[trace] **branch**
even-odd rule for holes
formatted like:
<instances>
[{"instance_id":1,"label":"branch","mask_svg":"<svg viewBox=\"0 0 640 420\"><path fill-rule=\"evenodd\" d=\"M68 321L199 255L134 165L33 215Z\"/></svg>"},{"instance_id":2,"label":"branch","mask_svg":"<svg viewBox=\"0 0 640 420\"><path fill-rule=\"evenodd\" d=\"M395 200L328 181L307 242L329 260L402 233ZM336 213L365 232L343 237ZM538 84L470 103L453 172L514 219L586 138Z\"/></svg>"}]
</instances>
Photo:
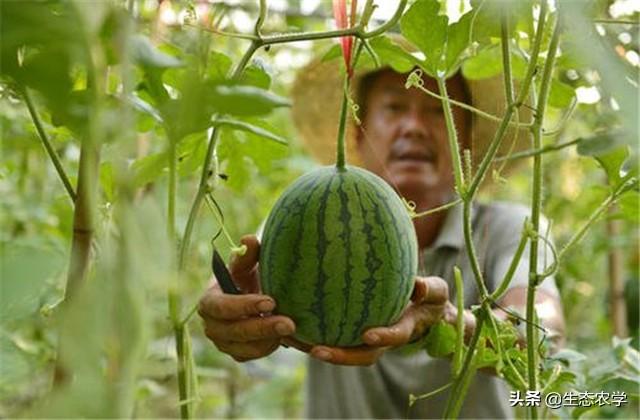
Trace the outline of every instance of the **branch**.
<instances>
[{"instance_id":1,"label":"branch","mask_svg":"<svg viewBox=\"0 0 640 420\"><path fill-rule=\"evenodd\" d=\"M65 188L72 202L75 202L77 197L76 193L73 188L62 164L45 131L41 121L30 96L28 92L28 88L24 87L22 90L22 94L25 100L28 110L33 121L39 136L55 168L57 173Z\"/></svg>"},{"instance_id":2,"label":"branch","mask_svg":"<svg viewBox=\"0 0 640 420\"><path fill-rule=\"evenodd\" d=\"M427 210L423 212L412 215L412 219L422 217L442 211L446 210L459 204L463 201L462 198L459 198L455 200L440 206Z\"/></svg>"},{"instance_id":3,"label":"branch","mask_svg":"<svg viewBox=\"0 0 640 420\"><path fill-rule=\"evenodd\" d=\"M620 184L596 209L585 223L570 239L562 248L558 253L557 257L558 261L562 260L569 249L578 243L585 235L590 228L602 215L607 209L610 206L625 192L633 188L638 188L638 178L632 178Z\"/></svg>"},{"instance_id":4,"label":"branch","mask_svg":"<svg viewBox=\"0 0 640 420\"><path fill-rule=\"evenodd\" d=\"M550 152L559 150L575 145L579 144L583 139L579 138L567 142L558 144L545 146L541 148L537 149L531 149L520 152L507 156L503 156L495 158L494 161L496 162L512 160L530 157L533 157Z\"/></svg>"}]
</instances>

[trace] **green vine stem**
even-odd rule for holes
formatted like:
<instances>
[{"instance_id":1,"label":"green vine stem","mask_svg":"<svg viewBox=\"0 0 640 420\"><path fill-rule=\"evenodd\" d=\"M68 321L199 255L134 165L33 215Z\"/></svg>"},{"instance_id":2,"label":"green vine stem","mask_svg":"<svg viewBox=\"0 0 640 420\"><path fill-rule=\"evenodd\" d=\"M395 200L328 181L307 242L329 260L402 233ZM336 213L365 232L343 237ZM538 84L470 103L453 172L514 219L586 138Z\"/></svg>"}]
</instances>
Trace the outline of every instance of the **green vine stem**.
<instances>
[{"instance_id":1,"label":"green vine stem","mask_svg":"<svg viewBox=\"0 0 640 420\"><path fill-rule=\"evenodd\" d=\"M531 219L532 229L535 234L531 238L529 276L529 281L527 293L527 307L526 316L529 321L535 317L535 294L539 281L538 272L538 241L542 204L542 182L543 178L542 159L542 153L534 156ZM542 148L542 128L546 106L550 89L556 54L558 49L560 28L559 19L556 19L540 85L540 92L537 103L532 131L533 136L534 148L538 149ZM537 367L538 355L536 349L535 333L533 323L527 323L527 335L528 389L534 391L538 389ZM537 418L537 408L533 405L530 410L531 418Z\"/></svg>"},{"instance_id":2,"label":"green vine stem","mask_svg":"<svg viewBox=\"0 0 640 420\"><path fill-rule=\"evenodd\" d=\"M448 100L442 100L447 131L453 166L454 174L455 186L458 193L464 200L466 196L466 186L461 161L458 140L451 106ZM444 77L437 77L438 88L441 94L444 98L448 98L446 83Z\"/></svg>"},{"instance_id":3,"label":"green vine stem","mask_svg":"<svg viewBox=\"0 0 640 420\"><path fill-rule=\"evenodd\" d=\"M525 150L521 152L514 153L508 156L504 156L495 158L494 161L497 162L507 161L512 160L533 157L539 154L544 154L550 152L556 151L579 144L583 140L580 138L554 145L545 146L539 149L535 149Z\"/></svg>"},{"instance_id":4,"label":"green vine stem","mask_svg":"<svg viewBox=\"0 0 640 420\"><path fill-rule=\"evenodd\" d=\"M461 197L443 205L427 210L423 212L417 213L411 216L411 217L415 219L415 218L424 217L438 212L446 210L450 208L454 207L459 204L463 201Z\"/></svg>"},{"instance_id":5,"label":"green vine stem","mask_svg":"<svg viewBox=\"0 0 640 420\"><path fill-rule=\"evenodd\" d=\"M459 374L462 367L464 344L464 334L465 330L464 325L464 286L462 274L460 270L457 266L453 267L456 292L456 305L457 309L456 326L457 332L456 343L452 365L454 376Z\"/></svg>"},{"instance_id":6,"label":"green vine stem","mask_svg":"<svg viewBox=\"0 0 640 420\"><path fill-rule=\"evenodd\" d=\"M339 124L337 144L336 167L340 171L344 171L346 168L345 144L346 128L347 113L349 98L349 76L345 74L345 79L343 89L343 96L339 119Z\"/></svg>"},{"instance_id":7,"label":"green vine stem","mask_svg":"<svg viewBox=\"0 0 640 420\"><path fill-rule=\"evenodd\" d=\"M516 104L519 108L523 104L527 97L534 75L536 71L538 58L541 46L542 46L542 40L544 32L545 21L547 16L547 1L540 1L540 7L539 20L535 39L533 44L529 62L527 68L526 74L519 91L516 101Z\"/></svg>"},{"instance_id":8,"label":"green vine stem","mask_svg":"<svg viewBox=\"0 0 640 420\"><path fill-rule=\"evenodd\" d=\"M528 220L525 220L524 226L522 231L520 240L515 253L512 259L508 269L505 275L500 284L491 295L490 298L493 301L499 301L506 291L517 268L525 249L529 236L528 236L526 227L528 224Z\"/></svg>"},{"instance_id":9,"label":"green vine stem","mask_svg":"<svg viewBox=\"0 0 640 420\"><path fill-rule=\"evenodd\" d=\"M38 134L48 155L54 166L58 175L64 186L72 202L76 202L76 194L58 155L53 147L45 130L26 86L22 90L22 95L25 100L29 113L32 119Z\"/></svg>"},{"instance_id":10,"label":"green vine stem","mask_svg":"<svg viewBox=\"0 0 640 420\"><path fill-rule=\"evenodd\" d=\"M468 378L472 375L473 371L472 366L476 348L480 337L485 318L484 314L480 314L477 318L476 328L469 344L460 372L456 377L449 395L442 418L449 419L458 417L459 412L463 401L464 401L465 393L461 392L465 382L468 382Z\"/></svg>"},{"instance_id":11,"label":"green vine stem","mask_svg":"<svg viewBox=\"0 0 640 420\"><path fill-rule=\"evenodd\" d=\"M76 197L73 215L73 225L70 258L65 291L64 307L68 307L87 280L91 261L91 246L93 241L97 208L101 145L103 136L100 126L103 115L102 103L106 87L106 66L100 42L92 37L85 27L79 29L84 32L86 43L84 47L88 55L86 64L87 74L87 85L91 106L87 121L87 133L81 144ZM53 385L58 388L69 380L68 373L60 358L61 343L58 343L58 353L54 369ZM74 10L82 22L80 11Z\"/></svg>"}]
</instances>

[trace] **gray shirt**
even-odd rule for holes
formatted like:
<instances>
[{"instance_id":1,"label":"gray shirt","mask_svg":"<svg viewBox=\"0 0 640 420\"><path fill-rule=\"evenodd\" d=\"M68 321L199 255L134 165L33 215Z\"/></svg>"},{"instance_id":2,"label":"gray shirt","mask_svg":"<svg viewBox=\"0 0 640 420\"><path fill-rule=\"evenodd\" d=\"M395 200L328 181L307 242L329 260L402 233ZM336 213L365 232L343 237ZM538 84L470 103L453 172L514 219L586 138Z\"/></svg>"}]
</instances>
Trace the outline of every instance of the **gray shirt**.
<instances>
[{"instance_id":1,"label":"gray shirt","mask_svg":"<svg viewBox=\"0 0 640 420\"><path fill-rule=\"evenodd\" d=\"M306 388L306 416L317 418L441 418L448 395L447 390L430 398L418 401L409 409L408 402L410 394L419 395L438 389L451 381L451 367L448 359L433 359L423 351L410 354L400 349L385 352L376 364L366 367L337 366L309 358ZM529 214L529 209L518 205L503 203L493 203L489 205L477 205L472 215L473 238L487 287L490 292L494 290L505 274L518 245L524 220ZM465 250L462 221L462 205L450 210L440 233L434 244L421 252L422 266L419 275L436 275L448 281L451 299L455 301L455 287L453 283L453 266L458 266L463 273L465 302L466 308L478 302L478 294L467 254ZM478 372L470 387L460 414L460 418L511 418L514 414L509 404L509 394L507 384L497 377ZM526 285L528 276L529 254L526 248L510 287ZM539 264L541 269L552 262L551 252L541 242ZM548 277L540 287L557 296L558 292L553 279Z\"/></svg>"}]
</instances>

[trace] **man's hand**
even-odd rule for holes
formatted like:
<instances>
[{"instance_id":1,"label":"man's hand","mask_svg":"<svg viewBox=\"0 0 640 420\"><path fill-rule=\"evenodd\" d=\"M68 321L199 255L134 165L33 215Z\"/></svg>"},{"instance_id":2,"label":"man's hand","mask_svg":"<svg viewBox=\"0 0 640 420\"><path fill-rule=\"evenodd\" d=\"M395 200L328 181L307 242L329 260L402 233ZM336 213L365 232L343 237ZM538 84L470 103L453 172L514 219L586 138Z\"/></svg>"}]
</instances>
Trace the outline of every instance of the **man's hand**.
<instances>
[{"instance_id":1,"label":"man's hand","mask_svg":"<svg viewBox=\"0 0 640 420\"><path fill-rule=\"evenodd\" d=\"M398 322L392 326L371 328L362 335L365 345L353 348L340 348L324 346L315 346L310 350L310 354L318 359L336 364L347 365L371 365L389 348L404 345L420 337L426 332L427 328L443 319L455 325L457 311L455 306L450 302L447 283L439 277L417 277L410 304ZM471 313L465 311L465 332L474 330L475 319Z\"/></svg>"},{"instance_id":2,"label":"man's hand","mask_svg":"<svg viewBox=\"0 0 640 420\"><path fill-rule=\"evenodd\" d=\"M237 361L245 361L259 358L269 355L279 347L281 338L291 335L295 332L295 325L289 317L269 314L275 309L275 302L271 297L261 294L258 275L259 243L255 235L243 237L240 242L248 247L246 253L233 259L230 264L230 272L235 284L246 294L236 295L224 294L215 280L202 297L199 304L198 312L204 321L206 335L216 346L221 351L230 355Z\"/></svg>"}]
</instances>

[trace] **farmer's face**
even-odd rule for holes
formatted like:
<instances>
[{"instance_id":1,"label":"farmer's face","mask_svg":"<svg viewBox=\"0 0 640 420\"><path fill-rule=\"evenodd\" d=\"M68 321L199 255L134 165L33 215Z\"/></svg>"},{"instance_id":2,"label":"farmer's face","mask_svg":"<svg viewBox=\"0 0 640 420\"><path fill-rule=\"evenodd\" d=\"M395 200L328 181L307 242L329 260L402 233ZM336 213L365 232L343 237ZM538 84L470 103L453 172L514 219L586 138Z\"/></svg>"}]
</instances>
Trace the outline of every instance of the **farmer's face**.
<instances>
[{"instance_id":1,"label":"farmer's face","mask_svg":"<svg viewBox=\"0 0 640 420\"><path fill-rule=\"evenodd\" d=\"M426 94L415 88L407 90L404 86L406 75L402 75L389 70L384 70L375 76L366 93L366 111L358 137L358 148L364 167L380 176L399 191L401 195L418 203L419 207L433 207L449 201L454 190L453 171L444 114L441 101ZM461 145L469 144L470 128L470 119L464 111L457 107L453 107L454 119ZM447 83L448 94L453 99L466 103L467 99L462 79L456 77ZM424 87L432 91L438 92L437 81L424 76Z\"/></svg>"}]
</instances>

